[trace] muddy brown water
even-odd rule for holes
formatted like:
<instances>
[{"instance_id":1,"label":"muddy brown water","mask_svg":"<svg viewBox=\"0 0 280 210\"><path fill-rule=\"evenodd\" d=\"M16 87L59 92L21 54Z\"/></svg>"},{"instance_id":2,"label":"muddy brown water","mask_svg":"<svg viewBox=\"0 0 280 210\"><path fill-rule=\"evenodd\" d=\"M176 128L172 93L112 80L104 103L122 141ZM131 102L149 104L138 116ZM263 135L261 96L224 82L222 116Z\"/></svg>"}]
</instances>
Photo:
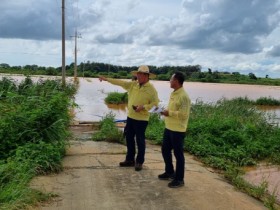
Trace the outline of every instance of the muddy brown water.
<instances>
[{"instance_id":1,"label":"muddy brown water","mask_svg":"<svg viewBox=\"0 0 280 210\"><path fill-rule=\"evenodd\" d=\"M126 92L123 88L111 84L107 82L101 82L96 78L80 78L80 87L75 99L80 108L76 109L76 116L77 120L88 121L98 121L109 112L115 114L116 119L126 119L126 105L118 106L109 106L104 103L105 98L109 92ZM198 100L209 103L214 103L220 99L223 98L231 99L237 97L247 97L250 99L255 100L261 97L271 97L280 100L280 86L271 86L251 85L229 84L203 83L187 82L183 84L186 91L187 91L193 103L194 103ZM157 90L161 105L167 105L169 98L169 96L172 91L168 81L151 81ZM269 112L274 113L280 118L280 107L273 108L265 107Z\"/></svg>"},{"instance_id":2,"label":"muddy brown water","mask_svg":"<svg viewBox=\"0 0 280 210\"><path fill-rule=\"evenodd\" d=\"M115 105L107 105L103 102L109 92L126 92L123 88L113 85L105 81L101 82L96 78L79 78L79 89L75 97L75 101L79 106L75 111L76 121L100 121L102 117L111 112L115 115L117 119L126 119L126 105L113 106ZM271 97L280 100L280 86L244 85L246 84L227 84L209 83L189 82L185 82L184 87L191 99L192 103L194 103L198 100L209 103L214 103L220 99L223 98L231 99L237 97L247 97L250 99L255 100L261 97ZM165 106L168 102L170 93L172 92L168 81L156 81L152 80L151 82L157 90L161 105ZM280 118L280 107L263 107L261 108L267 111L276 114L277 118ZM12 78L17 81L22 81L25 77L21 75L14 75L0 74L0 79L5 76ZM42 78L61 79L61 77L41 76L33 76L32 78L36 81ZM73 81L73 78L69 77L68 76L67 81Z\"/></svg>"}]
</instances>

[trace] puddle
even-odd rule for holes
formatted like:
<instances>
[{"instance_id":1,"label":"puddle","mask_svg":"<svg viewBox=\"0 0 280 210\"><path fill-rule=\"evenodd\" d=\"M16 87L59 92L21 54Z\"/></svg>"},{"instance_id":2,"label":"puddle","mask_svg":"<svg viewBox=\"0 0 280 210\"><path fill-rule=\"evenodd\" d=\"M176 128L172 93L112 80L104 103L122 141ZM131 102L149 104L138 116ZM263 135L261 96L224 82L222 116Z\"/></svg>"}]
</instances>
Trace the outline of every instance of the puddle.
<instances>
[{"instance_id":1,"label":"puddle","mask_svg":"<svg viewBox=\"0 0 280 210\"><path fill-rule=\"evenodd\" d=\"M268 190L270 194L274 194L276 197L278 202L280 203L280 166L262 164L256 167L246 167L245 169L246 173L243 177L246 181L256 186L260 186L263 182L267 182L268 188Z\"/></svg>"}]
</instances>

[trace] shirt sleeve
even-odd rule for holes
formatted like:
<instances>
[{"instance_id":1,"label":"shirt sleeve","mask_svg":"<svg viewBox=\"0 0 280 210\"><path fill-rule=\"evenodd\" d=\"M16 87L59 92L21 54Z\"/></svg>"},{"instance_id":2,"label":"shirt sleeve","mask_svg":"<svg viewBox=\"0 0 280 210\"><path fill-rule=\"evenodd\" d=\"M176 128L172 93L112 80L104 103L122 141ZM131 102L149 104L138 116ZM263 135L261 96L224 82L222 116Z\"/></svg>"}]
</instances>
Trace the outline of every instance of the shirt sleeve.
<instances>
[{"instance_id":1,"label":"shirt sleeve","mask_svg":"<svg viewBox=\"0 0 280 210\"><path fill-rule=\"evenodd\" d=\"M133 82L131 81L125 81L117 79L107 78L107 81L112 84L115 85L120 86L126 90L128 91L130 88Z\"/></svg>"}]
</instances>

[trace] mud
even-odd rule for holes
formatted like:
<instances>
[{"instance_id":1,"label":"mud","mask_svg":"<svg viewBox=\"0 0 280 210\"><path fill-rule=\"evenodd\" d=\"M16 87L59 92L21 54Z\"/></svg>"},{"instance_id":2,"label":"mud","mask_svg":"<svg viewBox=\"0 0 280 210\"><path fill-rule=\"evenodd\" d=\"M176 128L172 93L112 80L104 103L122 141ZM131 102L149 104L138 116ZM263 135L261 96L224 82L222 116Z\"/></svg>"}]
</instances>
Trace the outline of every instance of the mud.
<instances>
[{"instance_id":1,"label":"mud","mask_svg":"<svg viewBox=\"0 0 280 210\"><path fill-rule=\"evenodd\" d=\"M247 171L245 175L244 174L244 179L250 183L256 186L262 186L262 185L267 187L269 194L274 195L276 198L278 203L280 203L280 167L278 166L273 165L269 165L262 163L255 167L249 168L247 168Z\"/></svg>"}]
</instances>

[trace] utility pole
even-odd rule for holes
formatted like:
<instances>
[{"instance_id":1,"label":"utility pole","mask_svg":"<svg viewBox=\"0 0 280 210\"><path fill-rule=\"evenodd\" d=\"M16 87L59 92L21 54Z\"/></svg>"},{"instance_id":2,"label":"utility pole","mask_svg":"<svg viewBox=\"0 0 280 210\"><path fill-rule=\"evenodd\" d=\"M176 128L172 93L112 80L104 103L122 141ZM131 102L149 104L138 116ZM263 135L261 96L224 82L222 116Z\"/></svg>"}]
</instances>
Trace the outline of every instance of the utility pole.
<instances>
[{"instance_id":1,"label":"utility pole","mask_svg":"<svg viewBox=\"0 0 280 210\"><path fill-rule=\"evenodd\" d=\"M75 53L74 51L75 55L74 72L74 81L78 80L77 79L77 38L81 38L80 34L78 37L77 32L77 30L75 30L75 36L74 34L75 42ZM72 35L71 37L73 37Z\"/></svg>"},{"instance_id":2,"label":"utility pole","mask_svg":"<svg viewBox=\"0 0 280 210\"><path fill-rule=\"evenodd\" d=\"M64 87L66 83L65 80L65 11L64 13L65 9L65 0L62 0L62 84Z\"/></svg>"},{"instance_id":3,"label":"utility pole","mask_svg":"<svg viewBox=\"0 0 280 210\"><path fill-rule=\"evenodd\" d=\"M87 61L84 61L83 66L83 77L84 79L84 74L85 62Z\"/></svg>"}]
</instances>

